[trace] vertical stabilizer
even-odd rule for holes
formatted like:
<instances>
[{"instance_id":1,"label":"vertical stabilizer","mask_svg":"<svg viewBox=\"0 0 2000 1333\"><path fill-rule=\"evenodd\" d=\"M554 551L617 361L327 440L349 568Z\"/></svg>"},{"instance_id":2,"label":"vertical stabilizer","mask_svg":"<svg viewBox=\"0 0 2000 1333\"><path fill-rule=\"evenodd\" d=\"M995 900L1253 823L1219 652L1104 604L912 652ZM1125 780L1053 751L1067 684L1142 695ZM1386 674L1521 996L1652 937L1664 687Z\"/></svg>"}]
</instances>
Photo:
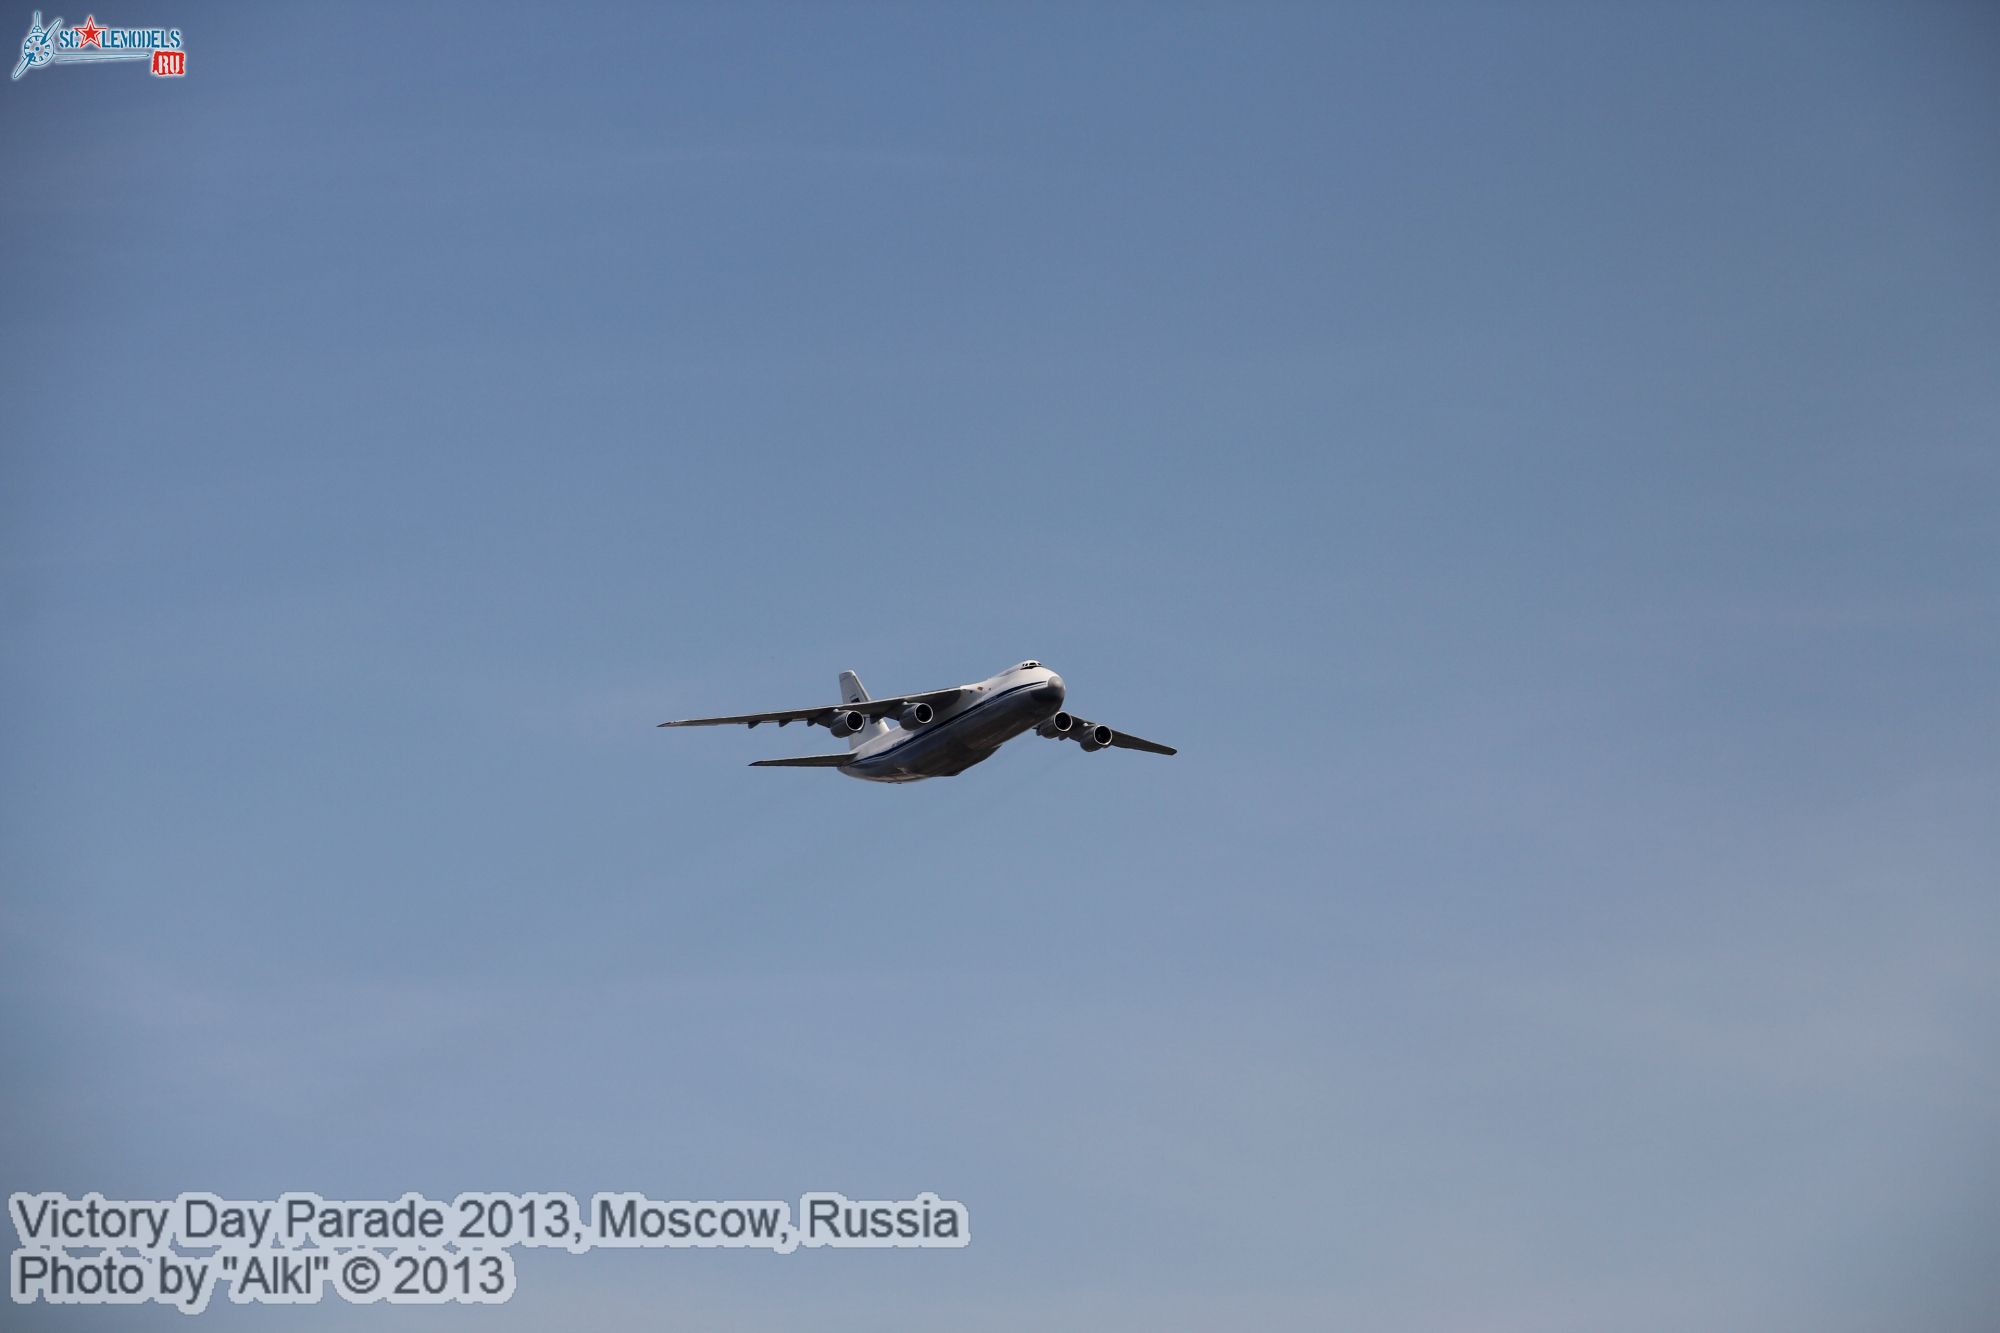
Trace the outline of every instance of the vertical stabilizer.
<instances>
[{"instance_id":1,"label":"vertical stabilizer","mask_svg":"<svg viewBox=\"0 0 2000 1333\"><path fill-rule=\"evenodd\" d=\"M853 671L843 671L838 678L842 702L849 704L868 701L869 697L858 676ZM871 719L864 724L861 730L846 737L851 751L858 749L867 742L888 732L888 723L881 719Z\"/></svg>"}]
</instances>

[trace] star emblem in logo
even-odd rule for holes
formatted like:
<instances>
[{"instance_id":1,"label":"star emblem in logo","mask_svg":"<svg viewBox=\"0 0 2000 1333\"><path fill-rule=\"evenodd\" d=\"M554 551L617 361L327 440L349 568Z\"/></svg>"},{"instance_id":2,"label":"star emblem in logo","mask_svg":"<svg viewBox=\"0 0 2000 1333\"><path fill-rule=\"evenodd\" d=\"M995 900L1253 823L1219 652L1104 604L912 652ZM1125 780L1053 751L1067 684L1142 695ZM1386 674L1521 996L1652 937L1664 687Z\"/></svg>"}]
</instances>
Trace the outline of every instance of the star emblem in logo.
<instances>
[{"instance_id":1,"label":"star emblem in logo","mask_svg":"<svg viewBox=\"0 0 2000 1333\"><path fill-rule=\"evenodd\" d=\"M80 46L93 46L103 49L100 40L100 35L104 30L95 23L94 16L87 16L85 24L75 29L80 39Z\"/></svg>"}]
</instances>

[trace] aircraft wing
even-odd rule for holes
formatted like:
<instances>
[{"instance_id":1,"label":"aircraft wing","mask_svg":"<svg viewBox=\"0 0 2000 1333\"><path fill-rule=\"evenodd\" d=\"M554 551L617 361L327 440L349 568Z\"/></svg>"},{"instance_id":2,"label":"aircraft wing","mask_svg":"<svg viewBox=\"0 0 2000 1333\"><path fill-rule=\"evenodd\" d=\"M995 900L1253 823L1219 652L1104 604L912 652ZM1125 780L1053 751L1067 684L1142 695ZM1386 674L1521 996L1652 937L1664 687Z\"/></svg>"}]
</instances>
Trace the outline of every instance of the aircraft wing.
<instances>
[{"instance_id":1,"label":"aircraft wing","mask_svg":"<svg viewBox=\"0 0 2000 1333\"><path fill-rule=\"evenodd\" d=\"M1067 731L1058 731L1055 718L1044 722L1036 729L1038 734L1046 738L1071 740L1085 745L1087 749L1099 748L1086 739L1100 726L1112 736L1106 744L1111 747L1131 749L1170 756L1178 753L1175 748L1147 740L1074 715L1069 715L1070 725Z\"/></svg>"},{"instance_id":2,"label":"aircraft wing","mask_svg":"<svg viewBox=\"0 0 2000 1333\"><path fill-rule=\"evenodd\" d=\"M809 708L749 714L676 720L659 723L660 727L743 725L752 727L772 721L783 727L796 720L810 725L826 725L837 713L857 712L868 718L892 717L909 705L921 702L938 709L956 700L962 692L959 687L936 691L868 700L849 704L829 704Z\"/></svg>"},{"instance_id":3,"label":"aircraft wing","mask_svg":"<svg viewBox=\"0 0 2000 1333\"><path fill-rule=\"evenodd\" d=\"M842 767L853 761L852 753L838 753L797 757L760 760L751 762L750 766L825 767Z\"/></svg>"},{"instance_id":4,"label":"aircraft wing","mask_svg":"<svg viewBox=\"0 0 2000 1333\"><path fill-rule=\"evenodd\" d=\"M1175 748L1140 738L1113 728L1112 747L1126 748L1170 756L1178 753Z\"/></svg>"}]
</instances>

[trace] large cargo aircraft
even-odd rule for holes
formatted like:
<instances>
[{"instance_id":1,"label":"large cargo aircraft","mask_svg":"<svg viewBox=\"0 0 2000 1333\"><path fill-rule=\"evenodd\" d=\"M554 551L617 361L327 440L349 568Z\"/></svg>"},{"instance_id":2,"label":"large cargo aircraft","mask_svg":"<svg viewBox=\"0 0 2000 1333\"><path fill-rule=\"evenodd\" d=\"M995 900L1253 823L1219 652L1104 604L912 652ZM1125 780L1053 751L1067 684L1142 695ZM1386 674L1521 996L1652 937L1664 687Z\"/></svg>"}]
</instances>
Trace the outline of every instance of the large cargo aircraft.
<instances>
[{"instance_id":1,"label":"large cargo aircraft","mask_svg":"<svg viewBox=\"0 0 2000 1333\"><path fill-rule=\"evenodd\" d=\"M839 675L842 702L821 707L663 722L660 727L805 723L825 727L848 742L849 752L754 761L753 766L833 768L856 779L897 783L955 775L993 755L1003 743L1029 731L1046 738L1075 741L1087 752L1116 747L1172 756L1176 750L1063 712L1065 685L1059 674L1030 659L979 682L922 693L872 700L853 671Z\"/></svg>"}]
</instances>

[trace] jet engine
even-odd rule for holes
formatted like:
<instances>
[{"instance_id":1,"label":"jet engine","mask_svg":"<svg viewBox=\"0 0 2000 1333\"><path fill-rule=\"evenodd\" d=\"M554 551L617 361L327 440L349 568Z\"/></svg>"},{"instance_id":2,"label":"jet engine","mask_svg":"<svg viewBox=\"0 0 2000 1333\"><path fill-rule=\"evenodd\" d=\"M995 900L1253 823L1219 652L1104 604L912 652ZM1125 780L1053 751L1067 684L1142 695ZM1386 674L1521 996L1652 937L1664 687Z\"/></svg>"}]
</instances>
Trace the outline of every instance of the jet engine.
<instances>
[{"instance_id":1,"label":"jet engine","mask_svg":"<svg viewBox=\"0 0 2000 1333\"><path fill-rule=\"evenodd\" d=\"M1037 726L1037 734L1047 738L1072 740L1078 742L1087 753L1111 746L1116 735L1108 726L1092 723L1065 712L1058 712Z\"/></svg>"},{"instance_id":2,"label":"jet engine","mask_svg":"<svg viewBox=\"0 0 2000 1333\"><path fill-rule=\"evenodd\" d=\"M935 712L929 704L920 701L904 706L896 716L902 727L912 729L930 724L935 719Z\"/></svg>"},{"instance_id":3,"label":"jet engine","mask_svg":"<svg viewBox=\"0 0 2000 1333\"><path fill-rule=\"evenodd\" d=\"M836 737L847 737L862 731L867 719L859 711L845 710L835 713L827 723L828 728Z\"/></svg>"}]
</instances>

